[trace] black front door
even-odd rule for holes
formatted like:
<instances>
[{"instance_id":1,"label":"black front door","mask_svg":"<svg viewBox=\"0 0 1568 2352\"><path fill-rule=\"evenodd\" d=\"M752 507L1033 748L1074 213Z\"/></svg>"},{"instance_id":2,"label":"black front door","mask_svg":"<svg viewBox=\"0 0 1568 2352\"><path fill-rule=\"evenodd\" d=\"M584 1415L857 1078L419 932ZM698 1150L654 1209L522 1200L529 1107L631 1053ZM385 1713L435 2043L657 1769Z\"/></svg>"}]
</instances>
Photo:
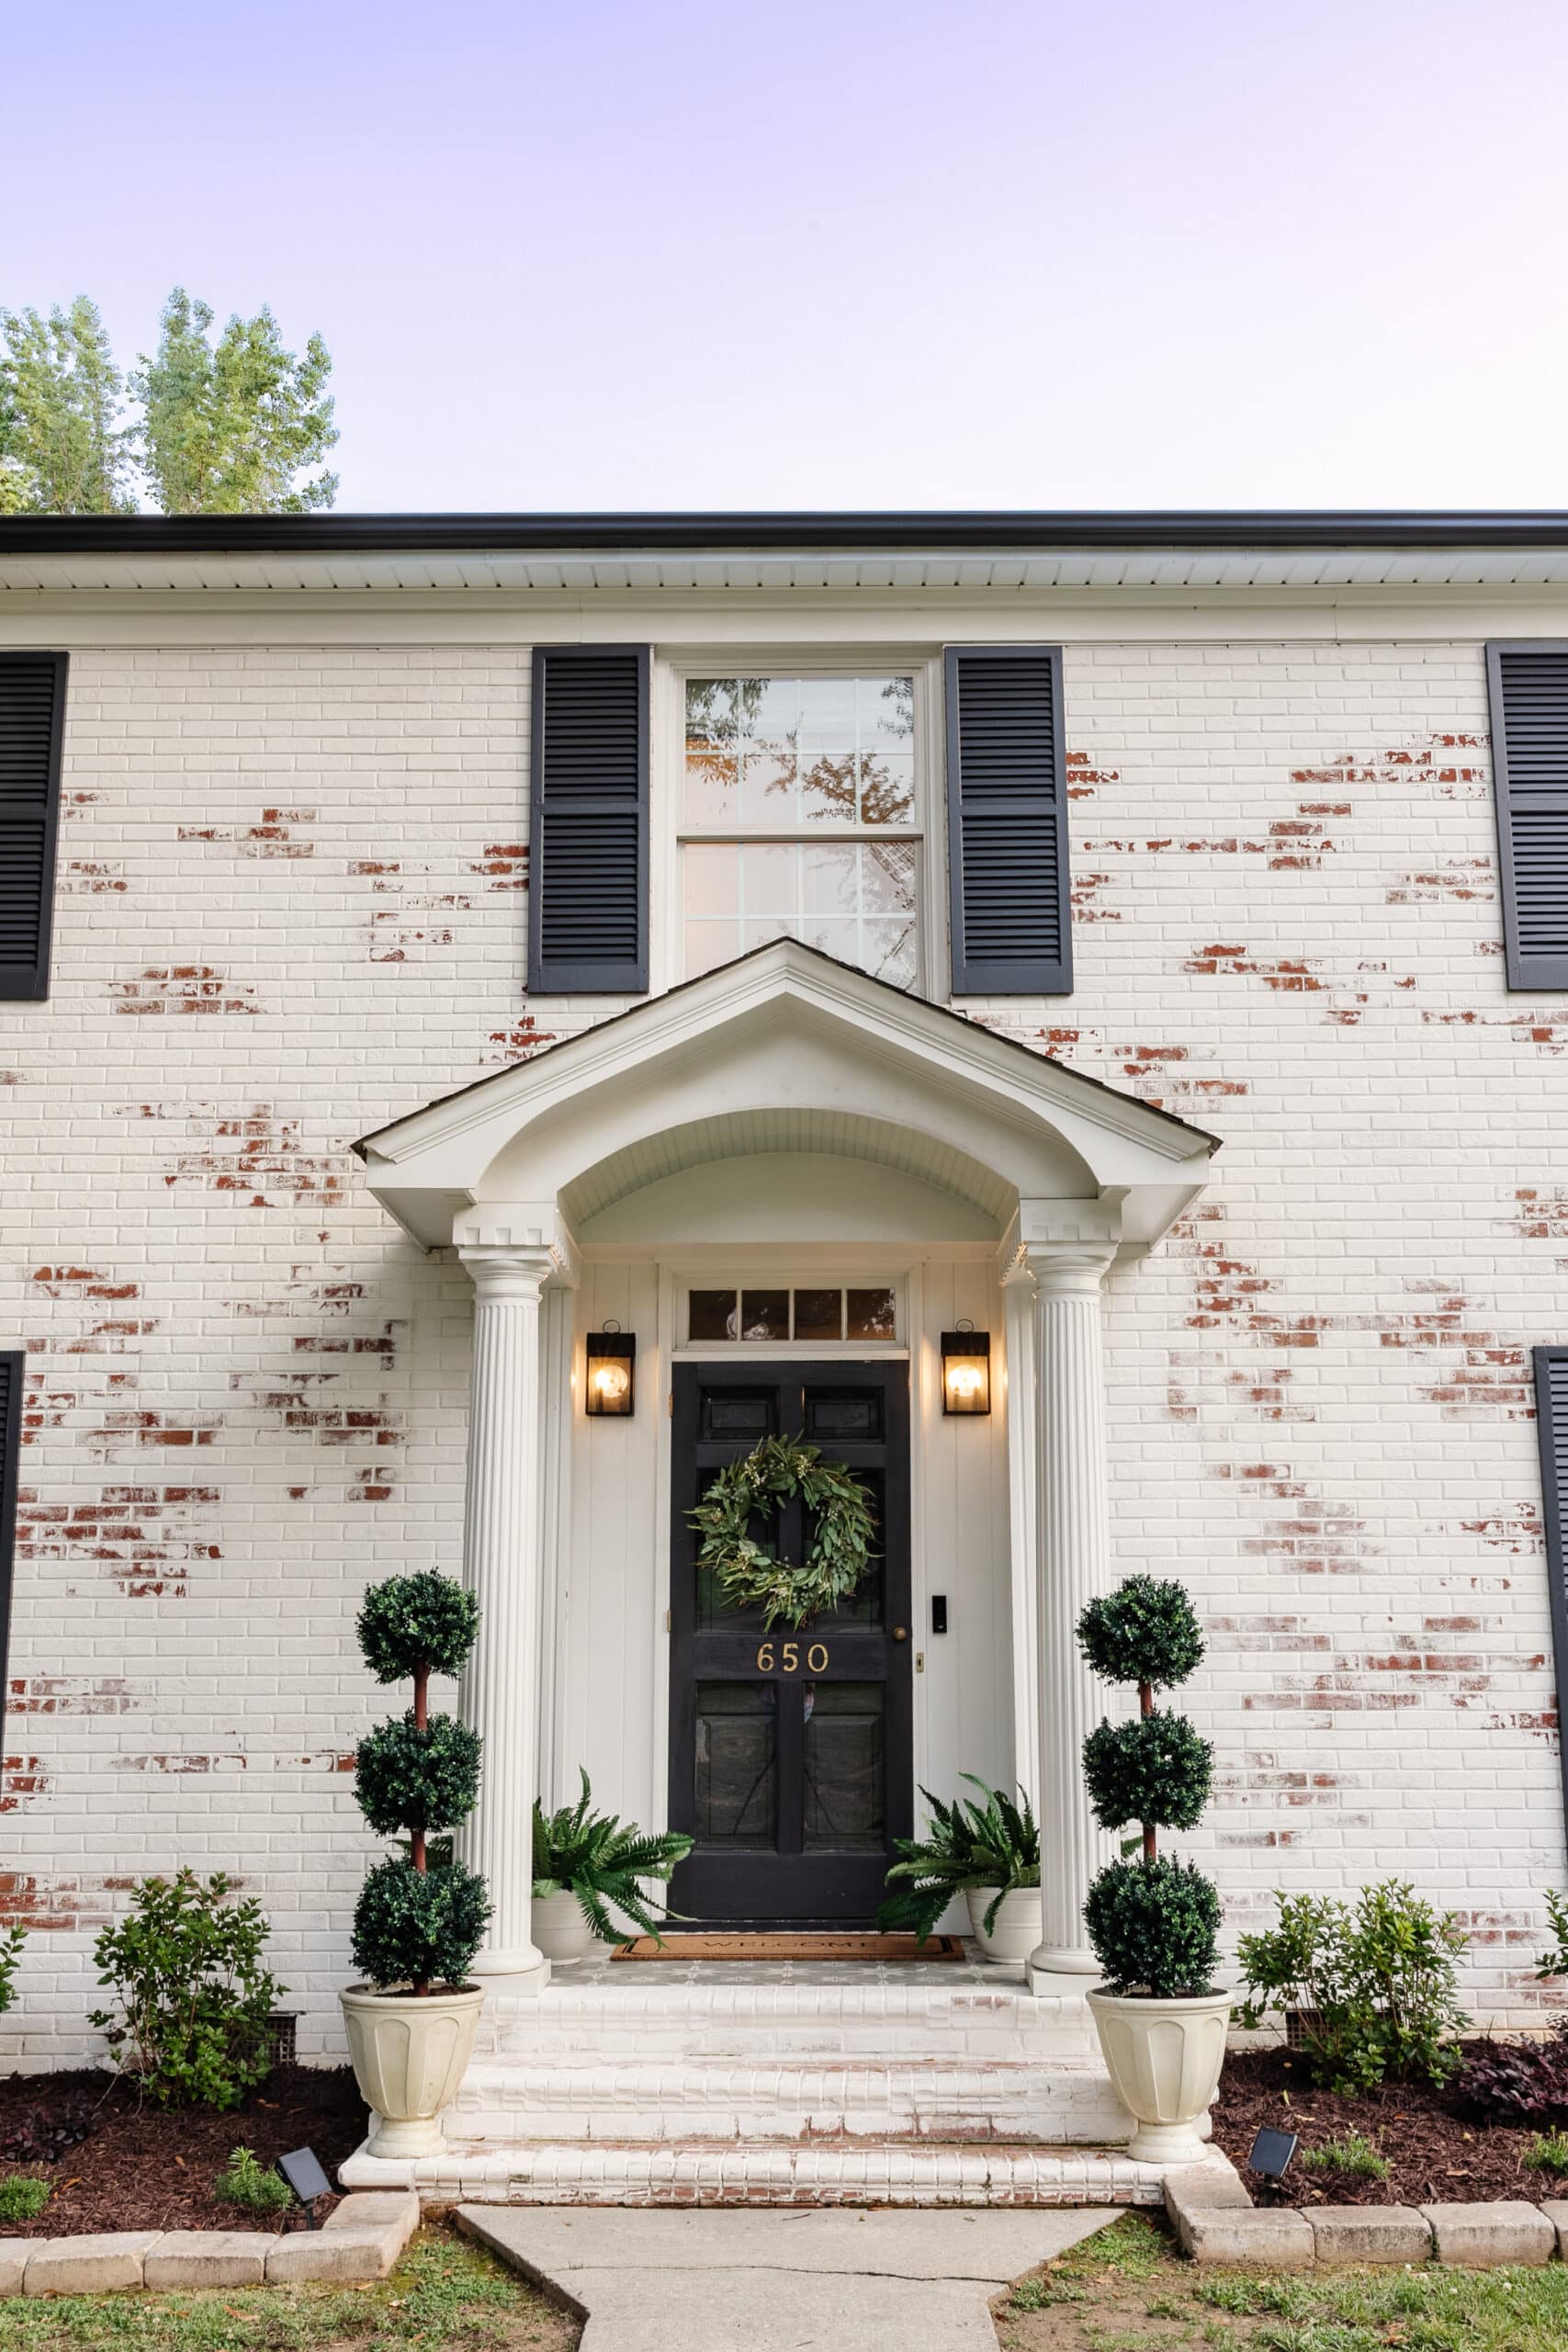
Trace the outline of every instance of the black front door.
<instances>
[{"instance_id":1,"label":"black front door","mask_svg":"<svg viewBox=\"0 0 1568 2352\"><path fill-rule=\"evenodd\" d=\"M912 1778L908 1372L905 1363L782 1363L677 1365L672 1416L671 1671L670 1823L697 1841L671 1883L672 1907L703 1922L763 1927L783 1922L868 1924L881 1897L893 1838L911 1833ZM876 1516L878 1555L852 1601L801 1629L764 1630L761 1615L723 1608L714 1577L696 1569L696 1537L686 1518L717 1471L770 1434L802 1435L829 1460L847 1464L868 1488ZM798 1501L752 1530L782 1557L799 1561L809 1534Z\"/></svg>"}]
</instances>

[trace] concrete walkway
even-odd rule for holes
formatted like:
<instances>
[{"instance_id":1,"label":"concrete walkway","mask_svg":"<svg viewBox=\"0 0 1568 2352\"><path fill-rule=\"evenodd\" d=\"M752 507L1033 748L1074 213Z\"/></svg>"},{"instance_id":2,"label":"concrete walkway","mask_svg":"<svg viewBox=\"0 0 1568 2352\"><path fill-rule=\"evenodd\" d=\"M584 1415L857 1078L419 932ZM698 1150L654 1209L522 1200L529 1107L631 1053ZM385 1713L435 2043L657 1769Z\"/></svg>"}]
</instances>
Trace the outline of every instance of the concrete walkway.
<instances>
[{"instance_id":1,"label":"concrete walkway","mask_svg":"<svg viewBox=\"0 0 1568 2352\"><path fill-rule=\"evenodd\" d=\"M988 2302L1005 2285L1118 2218L1114 2210L924 2211L567 2209L468 2204L458 2208L458 2224L587 2320L581 2352L997 2352Z\"/></svg>"}]
</instances>

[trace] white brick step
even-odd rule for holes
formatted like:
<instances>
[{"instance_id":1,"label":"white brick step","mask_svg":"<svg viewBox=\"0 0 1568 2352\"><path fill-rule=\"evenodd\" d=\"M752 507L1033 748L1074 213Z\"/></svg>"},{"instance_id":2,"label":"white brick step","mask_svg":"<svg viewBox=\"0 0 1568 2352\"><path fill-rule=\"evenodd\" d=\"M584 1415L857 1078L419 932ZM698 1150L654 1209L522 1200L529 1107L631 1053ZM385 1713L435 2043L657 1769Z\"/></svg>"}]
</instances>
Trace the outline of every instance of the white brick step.
<instances>
[{"instance_id":1,"label":"white brick step","mask_svg":"<svg viewBox=\"0 0 1568 2352\"><path fill-rule=\"evenodd\" d=\"M916 2138L969 2142L1011 2141L1109 2144L1126 2140L1132 2129L1100 2065L1048 2060L1004 2061L919 2057L875 2059L660 2057L611 2061L593 2059L476 2060L468 2072L448 2121L450 2132L468 2141L707 2139L735 2141Z\"/></svg>"},{"instance_id":2,"label":"white brick step","mask_svg":"<svg viewBox=\"0 0 1568 2352\"><path fill-rule=\"evenodd\" d=\"M716 2145L706 2143L590 2144L545 2141L502 2147L454 2141L441 2157L378 2161L357 2151L339 2170L345 2188L412 2187L430 2206L465 2201L635 2205L954 2205L990 2206L1156 2205L1161 2199L1162 2170L1111 2149L849 2143Z\"/></svg>"}]
</instances>

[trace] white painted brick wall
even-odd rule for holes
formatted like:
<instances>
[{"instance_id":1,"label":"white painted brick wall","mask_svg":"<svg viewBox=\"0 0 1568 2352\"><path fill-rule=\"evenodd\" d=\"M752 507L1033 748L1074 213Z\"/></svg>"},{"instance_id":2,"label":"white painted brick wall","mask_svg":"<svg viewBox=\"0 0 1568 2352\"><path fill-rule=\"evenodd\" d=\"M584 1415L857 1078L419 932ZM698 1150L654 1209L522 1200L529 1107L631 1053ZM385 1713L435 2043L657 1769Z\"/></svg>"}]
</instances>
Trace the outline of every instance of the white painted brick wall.
<instances>
[{"instance_id":1,"label":"white painted brick wall","mask_svg":"<svg viewBox=\"0 0 1568 2352\"><path fill-rule=\"evenodd\" d=\"M335 2047L349 1906L367 1852L344 1762L385 1702L359 1670L350 1623L373 1576L458 1557L468 1285L458 1268L423 1258L360 1190L350 1139L516 1057L535 1036L522 996L527 655L512 645L74 651L52 999L0 1012L0 1095L10 1115L0 1218L0 1338L24 1341L33 1374L11 1667L0 1913L37 1921L0 2062L72 2063L85 2051L92 1934L134 1875L185 1861L235 1871L265 1903L308 2052ZM1145 1265L1118 1275L1108 1308L1117 1561L1188 1577L1215 1631L1190 1706L1217 1744L1223 1792L1194 1847L1217 1871L1237 1928L1281 1884L1348 1888L1396 1871L1476 1921L1470 1997L1483 2014L1529 2013L1544 1886L1565 1876L1528 1347L1567 1337L1568 1189L1559 1172L1568 1001L1505 992L1479 645L1072 643L1066 661L1077 913L1074 998L977 1009L998 1026L1215 1129L1225 1140L1205 1205Z\"/></svg>"}]
</instances>

